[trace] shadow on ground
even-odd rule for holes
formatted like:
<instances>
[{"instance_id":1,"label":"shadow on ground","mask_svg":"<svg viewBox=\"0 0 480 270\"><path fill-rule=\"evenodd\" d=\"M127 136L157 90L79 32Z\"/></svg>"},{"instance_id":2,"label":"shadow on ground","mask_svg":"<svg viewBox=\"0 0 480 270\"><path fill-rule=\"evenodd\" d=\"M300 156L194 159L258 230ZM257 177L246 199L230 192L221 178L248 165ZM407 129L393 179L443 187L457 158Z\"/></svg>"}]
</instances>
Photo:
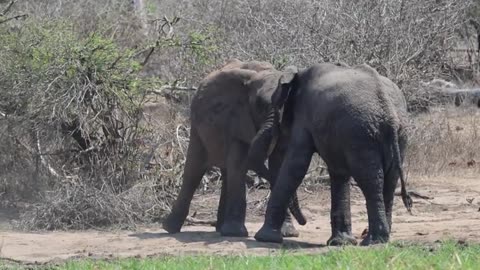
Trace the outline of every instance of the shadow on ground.
<instances>
[{"instance_id":1,"label":"shadow on ground","mask_svg":"<svg viewBox=\"0 0 480 270\"><path fill-rule=\"evenodd\" d=\"M327 246L323 244L318 244L295 240L294 238L285 238L282 244L259 242L249 237L248 238L238 237L223 237L217 232L193 231L187 231L174 234L170 234L166 232L160 232L156 233L148 232L130 234L129 237L134 237L142 240L168 238L173 238L182 243L191 243L202 242L208 245L226 242L243 242L247 248L261 248L282 249L293 250L297 249L320 248Z\"/></svg>"}]
</instances>

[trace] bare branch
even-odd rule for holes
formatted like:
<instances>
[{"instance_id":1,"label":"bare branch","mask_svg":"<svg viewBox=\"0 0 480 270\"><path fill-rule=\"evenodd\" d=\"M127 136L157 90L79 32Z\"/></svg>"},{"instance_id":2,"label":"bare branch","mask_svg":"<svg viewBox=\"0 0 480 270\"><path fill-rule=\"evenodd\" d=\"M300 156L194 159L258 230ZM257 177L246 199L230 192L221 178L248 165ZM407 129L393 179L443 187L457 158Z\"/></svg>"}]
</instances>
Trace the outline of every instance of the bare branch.
<instances>
[{"instance_id":1,"label":"bare branch","mask_svg":"<svg viewBox=\"0 0 480 270\"><path fill-rule=\"evenodd\" d=\"M59 178L61 177L59 173L57 173L55 169L52 167L50 165L46 159L47 158L43 155L40 155L40 158L41 162L48 170L54 177ZM40 139L39 133L38 129L35 133L35 137L37 150L37 153L42 153Z\"/></svg>"},{"instance_id":2,"label":"bare branch","mask_svg":"<svg viewBox=\"0 0 480 270\"><path fill-rule=\"evenodd\" d=\"M12 0L2 13L0 13L0 16L5 16L10 10L17 0Z\"/></svg>"},{"instance_id":3,"label":"bare branch","mask_svg":"<svg viewBox=\"0 0 480 270\"><path fill-rule=\"evenodd\" d=\"M165 85L160 88L161 89L151 91L151 93L161 95L166 91L187 91L185 92L191 91L195 91L198 89L195 87L190 87L171 85Z\"/></svg>"},{"instance_id":4,"label":"bare branch","mask_svg":"<svg viewBox=\"0 0 480 270\"><path fill-rule=\"evenodd\" d=\"M13 17L8 18L3 20L0 20L0 24L2 24L12 20L16 20L21 19L28 17L28 15L27 14L23 14L21 15L17 15Z\"/></svg>"}]
</instances>

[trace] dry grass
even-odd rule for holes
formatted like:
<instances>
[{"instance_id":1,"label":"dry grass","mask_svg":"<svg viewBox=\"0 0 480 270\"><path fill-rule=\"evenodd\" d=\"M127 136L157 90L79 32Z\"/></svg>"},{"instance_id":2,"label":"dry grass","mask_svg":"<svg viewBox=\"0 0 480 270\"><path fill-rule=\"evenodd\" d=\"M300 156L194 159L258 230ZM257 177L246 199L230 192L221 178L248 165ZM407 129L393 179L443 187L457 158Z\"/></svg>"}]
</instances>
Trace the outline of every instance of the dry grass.
<instances>
[{"instance_id":1,"label":"dry grass","mask_svg":"<svg viewBox=\"0 0 480 270\"><path fill-rule=\"evenodd\" d=\"M429 113L422 114L412 117L412 130L410 136L408 156L406 163L411 173L423 175L433 175L455 173L463 173L464 170L480 172L480 110L474 107L461 108L450 106L433 108Z\"/></svg>"}]
</instances>

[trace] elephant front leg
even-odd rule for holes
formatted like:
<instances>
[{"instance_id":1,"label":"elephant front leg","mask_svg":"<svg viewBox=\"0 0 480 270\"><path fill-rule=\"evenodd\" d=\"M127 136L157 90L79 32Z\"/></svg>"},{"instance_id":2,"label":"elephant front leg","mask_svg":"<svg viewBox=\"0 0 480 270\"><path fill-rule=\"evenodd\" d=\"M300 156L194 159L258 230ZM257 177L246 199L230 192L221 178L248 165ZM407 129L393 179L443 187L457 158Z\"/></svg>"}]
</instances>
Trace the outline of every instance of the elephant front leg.
<instances>
[{"instance_id":1,"label":"elephant front leg","mask_svg":"<svg viewBox=\"0 0 480 270\"><path fill-rule=\"evenodd\" d=\"M162 225L165 230L169 233L178 233L180 230L188 214L191 202L194 194L200 183L203 176L207 169L206 162L206 154L202 144L195 131L192 129L190 137L190 140L187 152L187 156L185 165L182 185L178 196L172 208L172 211L164 221Z\"/></svg>"},{"instance_id":2,"label":"elephant front leg","mask_svg":"<svg viewBox=\"0 0 480 270\"><path fill-rule=\"evenodd\" d=\"M282 164L279 174L268 203L264 225L262 227L255 236L255 240L263 242L272 242L281 243L283 239L281 232L281 227L285 219L286 210L289 202L293 194L301 183L308 169L314 150L313 144L309 134L302 130L295 130L300 133L292 135L291 145L289 145L285 159Z\"/></svg>"},{"instance_id":3,"label":"elephant front leg","mask_svg":"<svg viewBox=\"0 0 480 270\"><path fill-rule=\"evenodd\" d=\"M336 174L330 171L331 185L331 221L332 235L326 244L336 246L353 244L356 245L357 243L356 239L352 235L350 197L350 191L349 176Z\"/></svg>"},{"instance_id":4,"label":"elephant front leg","mask_svg":"<svg viewBox=\"0 0 480 270\"><path fill-rule=\"evenodd\" d=\"M276 147L270 156L268 160L269 171L270 175L270 179L266 179L270 182L270 189L272 190L283 160L286 150L286 145L288 145L288 142L284 142L285 138L281 137L278 142ZM293 220L292 216L287 209L285 216L285 220L282 225L281 232L283 237L299 237L299 233L293 224Z\"/></svg>"},{"instance_id":5,"label":"elephant front leg","mask_svg":"<svg viewBox=\"0 0 480 270\"><path fill-rule=\"evenodd\" d=\"M225 197L225 211L223 224L220 229L221 236L248 237L248 232L245 227L246 205L246 191L245 178L247 171L247 164L246 160L248 148L249 147L240 142L236 141L229 144L227 160L226 196Z\"/></svg>"}]
</instances>

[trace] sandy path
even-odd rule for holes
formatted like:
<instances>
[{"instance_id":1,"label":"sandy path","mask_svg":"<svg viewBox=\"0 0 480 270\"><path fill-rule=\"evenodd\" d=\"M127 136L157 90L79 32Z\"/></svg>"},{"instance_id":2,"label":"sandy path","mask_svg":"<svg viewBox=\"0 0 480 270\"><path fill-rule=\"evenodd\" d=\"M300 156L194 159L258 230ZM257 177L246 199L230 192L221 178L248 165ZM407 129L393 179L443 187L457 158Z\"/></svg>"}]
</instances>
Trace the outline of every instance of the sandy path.
<instances>
[{"instance_id":1,"label":"sandy path","mask_svg":"<svg viewBox=\"0 0 480 270\"><path fill-rule=\"evenodd\" d=\"M0 257L18 261L42 263L79 257L122 257L170 254L178 255L191 254L245 254L264 255L277 252L282 248L305 252L323 252L330 249L323 245L330 235L329 210L330 202L328 189L314 192L302 192L301 196L304 212L308 219L307 226L298 226L301 236L298 238L286 240L283 245L256 242L253 238L225 238L214 232L214 227L198 226L185 226L181 234L169 235L157 225L132 231L95 231L28 233L4 230L0 230ZM404 240L426 242L452 238L480 242L480 180L477 176L464 177L452 177L417 179L413 184L416 191L435 198L428 200L415 198L414 215L408 214L402 204L400 198L396 197L392 240ZM357 188L353 188L352 208L353 232L358 238L367 224L366 213L363 197ZM250 204L247 227L252 237L262 224L262 217L258 215L261 210L252 211L253 206ZM207 203L205 197L195 199L203 205L207 205L199 215L215 213L216 196L210 196ZM474 199L469 203L467 199Z\"/></svg>"}]
</instances>

